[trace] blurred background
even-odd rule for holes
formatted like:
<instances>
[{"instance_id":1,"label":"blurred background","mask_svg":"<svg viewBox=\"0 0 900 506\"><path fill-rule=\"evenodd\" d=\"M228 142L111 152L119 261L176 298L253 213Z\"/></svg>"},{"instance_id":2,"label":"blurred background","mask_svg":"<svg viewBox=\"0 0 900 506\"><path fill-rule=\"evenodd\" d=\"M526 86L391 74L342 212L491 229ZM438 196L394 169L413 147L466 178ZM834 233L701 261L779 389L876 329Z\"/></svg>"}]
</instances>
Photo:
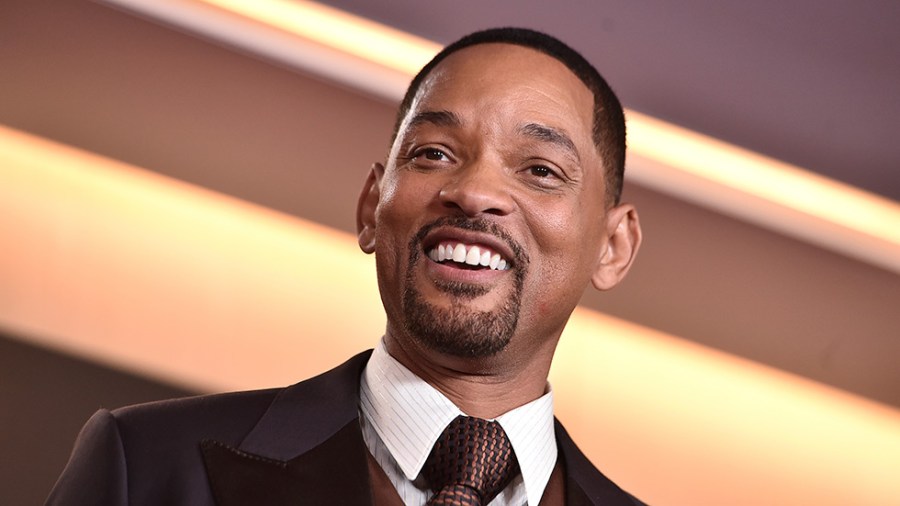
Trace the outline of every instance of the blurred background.
<instances>
[{"instance_id":1,"label":"blurred background","mask_svg":"<svg viewBox=\"0 0 900 506\"><path fill-rule=\"evenodd\" d=\"M505 25L533 27L558 36L594 62L627 107L630 146L625 199L639 206L645 243L628 280L610 293L587 292L563 340L552 375L559 417L597 466L637 496L654 505L899 504L900 498L900 155L896 140L900 103L900 4L893 1L759 1L443 2L136 0L6 0L0 4L0 455L0 504L40 504L62 469L81 426L95 410L183 395L290 384L325 370L377 342L384 328L372 261L355 246L355 204L368 167L385 156L397 103L410 77L440 46L476 29Z\"/></svg>"}]
</instances>

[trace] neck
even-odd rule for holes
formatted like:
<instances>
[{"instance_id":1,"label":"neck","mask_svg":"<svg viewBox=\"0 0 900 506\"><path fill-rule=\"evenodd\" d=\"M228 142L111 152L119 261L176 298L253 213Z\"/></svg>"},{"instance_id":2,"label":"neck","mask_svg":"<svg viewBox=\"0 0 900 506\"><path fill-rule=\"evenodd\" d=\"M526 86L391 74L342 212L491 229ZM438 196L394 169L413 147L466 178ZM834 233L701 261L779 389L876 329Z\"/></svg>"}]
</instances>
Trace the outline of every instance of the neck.
<instances>
[{"instance_id":1,"label":"neck","mask_svg":"<svg viewBox=\"0 0 900 506\"><path fill-rule=\"evenodd\" d=\"M552 340L548 349L531 350L527 353L517 353L513 342L508 349L488 358L469 358L449 356L418 346L410 340L400 341L388 331L384 340L388 353L415 374L441 392L467 415L488 419L492 419L538 398L546 393L548 376L556 341ZM527 358L517 360L517 356Z\"/></svg>"}]
</instances>

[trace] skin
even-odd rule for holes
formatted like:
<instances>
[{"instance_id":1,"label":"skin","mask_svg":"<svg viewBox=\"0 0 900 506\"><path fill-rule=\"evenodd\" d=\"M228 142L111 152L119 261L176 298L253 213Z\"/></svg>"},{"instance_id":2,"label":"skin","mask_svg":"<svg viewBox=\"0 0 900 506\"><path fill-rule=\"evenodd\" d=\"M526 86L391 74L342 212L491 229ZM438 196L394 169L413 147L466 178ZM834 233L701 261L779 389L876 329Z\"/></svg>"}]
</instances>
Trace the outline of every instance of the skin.
<instances>
[{"instance_id":1,"label":"skin","mask_svg":"<svg viewBox=\"0 0 900 506\"><path fill-rule=\"evenodd\" d=\"M545 393L550 365L562 330L588 283L603 291L616 286L629 269L642 237L636 211L629 203L611 207L606 200L603 162L591 138L593 97L585 85L560 62L528 47L494 43L471 46L451 55L435 68L419 91L384 165L373 164L360 197L357 218L360 249L375 254L380 291L387 315L385 342L389 354L443 393L469 415L492 419ZM501 351L482 357L461 356L434 349L426 339L410 335L402 305L403 290L413 288L431 307L468 312L497 311L517 290L516 275L521 276L518 321L507 345ZM410 248L425 248L439 239L486 244L512 257L510 242L519 246L529 262L515 261L509 271L467 270L432 262L425 253L410 255ZM426 225L442 218L460 216L489 223L508 237L501 239L494 233L465 231L453 226L436 227L420 243L413 240ZM441 288L449 283L473 288L474 296L459 296Z\"/></svg>"}]
</instances>

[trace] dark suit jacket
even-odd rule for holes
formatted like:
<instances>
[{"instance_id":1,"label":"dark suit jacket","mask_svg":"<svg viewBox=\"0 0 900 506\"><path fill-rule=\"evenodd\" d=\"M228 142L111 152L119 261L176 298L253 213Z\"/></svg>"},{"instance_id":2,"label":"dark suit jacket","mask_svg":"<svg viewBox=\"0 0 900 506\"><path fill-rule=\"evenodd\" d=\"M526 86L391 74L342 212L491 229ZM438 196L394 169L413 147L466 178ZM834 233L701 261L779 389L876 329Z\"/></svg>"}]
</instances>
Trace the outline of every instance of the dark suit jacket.
<instances>
[{"instance_id":1,"label":"dark suit jacket","mask_svg":"<svg viewBox=\"0 0 900 506\"><path fill-rule=\"evenodd\" d=\"M78 437L70 460L47 501L51 505L293 505L371 505L367 451L358 422L359 378L371 352L358 355L332 371L286 388L195 397L133 406L112 411L100 410L90 419ZM633 506L642 504L616 486L592 466L557 421L556 434L566 474L567 505L593 504L613 506Z\"/></svg>"}]
</instances>

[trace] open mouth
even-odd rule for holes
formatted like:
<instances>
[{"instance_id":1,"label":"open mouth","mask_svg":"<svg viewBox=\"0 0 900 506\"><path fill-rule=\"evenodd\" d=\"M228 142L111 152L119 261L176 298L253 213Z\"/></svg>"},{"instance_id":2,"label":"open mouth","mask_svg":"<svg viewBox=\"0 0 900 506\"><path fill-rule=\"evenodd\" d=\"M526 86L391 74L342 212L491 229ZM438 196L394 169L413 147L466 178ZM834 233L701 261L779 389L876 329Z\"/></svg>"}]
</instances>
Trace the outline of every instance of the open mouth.
<instances>
[{"instance_id":1,"label":"open mouth","mask_svg":"<svg viewBox=\"0 0 900 506\"><path fill-rule=\"evenodd\" d=\"M428 257L435 262L445 264L452 264L456 267L475 270L485 269L496 270L506 270L510 269L510 263L500 254L484 246L472 245L456 242L447 241L438 244L427 251Z\"/></svg>"}]
</instances>

